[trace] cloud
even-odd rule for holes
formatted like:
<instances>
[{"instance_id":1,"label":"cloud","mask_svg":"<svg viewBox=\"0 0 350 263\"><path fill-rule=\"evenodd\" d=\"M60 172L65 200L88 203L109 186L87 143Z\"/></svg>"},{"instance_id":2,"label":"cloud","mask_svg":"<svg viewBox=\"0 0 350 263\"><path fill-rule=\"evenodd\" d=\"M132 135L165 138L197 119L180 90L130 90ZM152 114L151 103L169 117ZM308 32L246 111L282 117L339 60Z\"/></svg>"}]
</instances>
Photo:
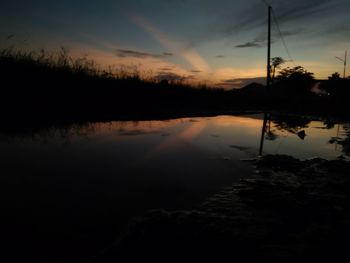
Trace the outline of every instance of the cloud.
<instances>
[{"instance_id":1,"label":"cloud","mask_svg":"<svg viewBox=\"0 0 350 263\"><path fill-rule=\"evenodd\" d=\"M164 67L159 69L161 71L171 71L174 69L172 68L168 67Z\"/></svg>"},{"instance_id":2,"label":"cloud","mask_svg":"<svg viewBox=\"0 0 350 263\"><path fill-rule=\"evenodd\" d=\"M196 73L201 73L203 71L197 70L192 70L189 72Z\"/></svg>"},{"instance_id":3,"label":"cloud","mask_svg":"<svg viewBox=\"0 0 350 263\"><path fill-rule=\"evenodd\" d=\"M175 81L179 81L194 80L195 78L195 76L193 75L181 75L171 72L164 71L166 72L160 71L162 72L158 72L158 73L155 77L155 79L159 81L166 80L173 82Z\"/></svg>"},{"instance_id":4,"label":"cloud","mask_svg":"<svg viewBox=\"0 0 350 263\"><path fill-rule=\"evenodd\" d=\"M260 34L260 35L251 41L249 41L245 43L236 45L235 47L238 48L258 48L265 47L267 44L267 37L263 35ZM292 36L297 35L304 32L306 30L303 28L299 28L294 30L289 30L281 31L281 33L284 38ZM272 36L271 41L271 43L276 43L278 38L279 40L280 38L279 32L275 32Z\"/></svg>"},{"instance_id":5,"label":"cloud","mask_svg":"<svg viewBox=\"0 0 350 263\"><path fill-rule=\"evenodd\" d=\"M281 31L281 33L283 36L284 37L288 37L297 35L305 32L307 30L304 28L300 28L302 27L292 30L287 30ZM276 33L274 37L277 37L277 35Z\"/></svg>"},{"instance_id":6,"label":"cloud","mask_svg":"<svg viewBox=\"0 0 350 263\"><path fill-rule=\"evenodd\" d=\"M334 3L338 1L322 0L296 0L292 1L288 0L281 0L279 1L275 1L272 4L274 12L273 14L279 22L283 23L288 22L292 22L301 18L309 18L314 15L318 15L329 12L334 12L330 10L335 6L340 4L338 3ZM255 27L260 27L266 24L267 18L267 9L258 8L258 4L262 7L265 4L261 3L251 5L251 6L242 12L239 19L241 21L235 25L234 30Z\"/></svg>"},{"instance_id":7,"label":"cloud","mask_svg":"<svg viewBox=\"0 0 350 263\"><path fill-rule=\"evenodd\" d=\"M143 52L141 52L133 50L117 49L116 51L116 55L119 57L124 58L128 57L141 58L156 58L158 59L168 57L173 55L170 53L164 52L161 54L155 54Z\"/></svg>"},{"instance_id":8,"label":"cloud","mask_svg":"<svg viewBox=\"0 0 350 263\"><path fill-rule=\"evenodd\" d=\"M263 45L264 41L256 40L252 40L254 41L243 43L245 44L241 44L234 46L237 48L253 48L251 47L258 48L263 47Z\"/></svg>"},{"instance_id":9,"label":"cloud","mask_svg":"<svg viewBox=\"0 0 350 263\"><path fill-rule=\"evenodd\" d=\"M165 48L171 50L175 50L183 58L193 67L197 70L206 71L206 72L210 71L210 67L202 56L194 49L183 48L185 47L177 41L172 40L169 38L154 25L149 21L145 18L138 15L132 14L131 13L127 15L130 20L141 28L142 28L152 36ZM173 53L167 53L168 55Z\"/></svg>"},{"instance_id":10,"label":"cloud","mask_svg":"<svg viewBox=\"0 0 350 263\"><path fill-rule=\"evenodd\" d=\"M284 0L276 4L276 15L279 21L283 22L296 20L301 18L310 17L314 15L320 15L325 13L332 12L333 14L334 7L339 6L339 1L321 0L310 0L306 1L302 0L297 0L292 2L288 0Z\"/></svg>"},{"instance_id":11,"label":"cloud","mask_svg":"<svg viewBox=\"0 0 350 263\"><path fill-rule=\"evenodd\" d=\"M14 38L16 36L13 34L9 35L6 37L6 41L7 40Z\"/></svg>"},{"instance_id":12,"label":"cloud","mask_svg":"<svg viewBox=\"0 0 350 263\"><path fill-rule=\"evenodd\" d=\"M168 57L170 57L174 55L173 53L167 52L163 52L163 54L162 52L163 56Z\"/></svg>"},{"instance_id":13,"label":"cloud","mask_svg":"<svg viewBox=\"0 0 350 263\"><path fill-rule=\"evenodd\" d=\"M225 56L221 55L217 55L216 58L225 58Z\"/></svg>"}]
</instances>

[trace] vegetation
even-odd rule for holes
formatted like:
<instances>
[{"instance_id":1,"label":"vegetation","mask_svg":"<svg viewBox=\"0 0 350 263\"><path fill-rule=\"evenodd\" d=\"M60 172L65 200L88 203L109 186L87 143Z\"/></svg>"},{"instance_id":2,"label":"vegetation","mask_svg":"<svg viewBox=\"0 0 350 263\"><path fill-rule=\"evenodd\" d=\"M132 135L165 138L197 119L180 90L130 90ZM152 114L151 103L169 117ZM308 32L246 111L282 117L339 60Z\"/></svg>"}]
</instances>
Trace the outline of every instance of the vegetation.
<instances>
[{"instance_id":1,"label":"vegetation","mask_svg":"<svg viewBox=\"0 0 350 263\"><path fill-rule=\"evenodd\" d=\"M274 83L276 73L276 69L280 69L281 65L285 63L286 62L283 58L279 57L275 57L271 59L272 65L272 80Z\"/></svg>"},{"instance_id":2,"label":"vegetation","mask_svg":"<svg viewBox=\"0 0 350 263\"><path fill-rule=\"evenodd\" d=\"M2 75L2 82L7 84L2 86L0 112L2 119L31 120L36 120L43 122L54 120L108 119L129 116L161 113L166 111L170 114L180 111L195 109L219 109L225 107L225 98L223 90L217 89L209 89L205 86L194 87L177 81L157 81L149 77L142 78L140 72L134 68L123 68L104 70L99 69L98 65L91 60L84 58L74 59L68 56L67 50L63 49L56 53L48 53L44 51L27 53L18 51L6 50L0 52L0 71Z\"/></svg>"},{"instance_id":3,"label":"vegetation","mask_svg":"<svg viewBox=\"0 0 350 263\"><path fill-rule=\"evenodd\" d=\"M18 122L41 123L122 119L159 118L189 115L225 113L249 110L281 110L299 112L309 112L321 114L344 114L345 101L350 98L349 89L349 80L340 79L336 73L320 86L330 96L321 96L310 91L316 82L312 73L300 66L289 68L280 69L285 60L279 57L272 59L274 82L268 93L262 85L253 84L241 89L228 91L200 86L195 87L180 81L158 80L148 75L144 76L135 68L102 69L93 61L85 57L74 59L69 56L67 50L63 48L58 52L50 53L43 50L36 52L25 52L8 49L0 51L0 67L2 84L0 91L0 116L4 123ZM274 76L279 68L278 76Z\"/></svg>"}]
</instances>

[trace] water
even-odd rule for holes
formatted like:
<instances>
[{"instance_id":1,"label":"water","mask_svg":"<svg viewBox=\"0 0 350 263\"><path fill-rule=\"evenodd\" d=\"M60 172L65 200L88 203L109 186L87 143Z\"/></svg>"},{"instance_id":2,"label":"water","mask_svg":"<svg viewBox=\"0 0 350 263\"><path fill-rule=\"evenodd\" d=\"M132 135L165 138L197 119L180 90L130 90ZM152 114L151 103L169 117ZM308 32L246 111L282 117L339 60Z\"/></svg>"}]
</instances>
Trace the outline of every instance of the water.
<instances>
[{"instance_id":1,"label":"water","mask_svg":"<svg viewBox=\"0 0 350 263\"><path fill-rule=\"evenodd\" d=\"M7 132L0 133L0 158L3 210L9 220L5 233L9 243L26 249L36 257L38 253L57 258L73 254L78 257L91 246L91 250L103 247L114 239L131 217L141 215L151 209L190 209L201 203L212 194L253 173L252 165L241 160L258 157L263 121L263 114L250 116L227 116L179 119L160 121L94 123L15 134ZM300 118L284 118L272 116L272 122L267 121L267 127L263 145L263 154L286 154L303 159L318 157L334 159L342 155L348 159L347 151L340 142L346 139L350 124L327 123ZM306 135L303 139L302 130Z\"/></svg>"}]
</instances>

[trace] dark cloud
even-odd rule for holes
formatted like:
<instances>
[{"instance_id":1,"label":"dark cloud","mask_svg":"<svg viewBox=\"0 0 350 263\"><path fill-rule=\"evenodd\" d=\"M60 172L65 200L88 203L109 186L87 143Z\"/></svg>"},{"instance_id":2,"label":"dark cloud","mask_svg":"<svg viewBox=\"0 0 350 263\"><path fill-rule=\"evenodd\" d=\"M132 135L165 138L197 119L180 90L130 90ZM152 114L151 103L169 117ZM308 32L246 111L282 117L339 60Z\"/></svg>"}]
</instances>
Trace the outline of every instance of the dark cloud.
<instances>
[{"instance_id":1,"label":"dark cloud","mask_svg":"<svg viewBox=\"0 0 350 263\"><path fill-rule=\"evenodd\" d=\"M161 54L155 54L143 52L135 51L136 50L131 50L117 49L116 52L116 56L123 58L127 57L142 58L163 58L168 57L173 55L172 53L164 52Z\"/></svg>"},{"instance_id":2,"label":"dark cloud","mask_svg":"<svg viewBox=\"0 0 350 263\"><path fill-rule=\"evenodd\" d=\"M216 58L225 58L225 56L221 55L217 55Z\"/></svg>"},{"instance_id":3,"label":"dark cloud","mask_svg":"<svg viewBox=\"0 0 350 263\"><path fill-rule=\"evenodd\" d=\"M165 56L169 57L175 55L173 53L167 52L163 52L163 56Z\"/></svg>"},{"instance_id":4,"label":"dark cloud","mask_svg":"<svg viewBox=\"0 0 350 263\"><path fill-rule=\"evenodd\" d=\"M294 30L284 30L284 31L282 30L281 32L284 37L288 37L297 35L305 32L307 30L304 28L298 28ZM277 37L276 35L275 37Z\"/></svg>"},{"instance_id":5,"label":"dark cloud","mask_svg":"<svg viewBox=\"0 0 350 263\"><path fill-rule=\"evenodd\" d=\"M339 5L339 1L325 0L310 0L306 1L302 0L295 0L293 1L285 0L276 4L275 11L276 16L280 22L292 21L297 19L310 17L314 15L321 15L329 12L333 13L334 8Z\"/></svg>"},{"instance_id":6,"label":"dark cloud","mask_svg":"<svg viewBox=\"0 0 350 263\"><path fill-rule=\"evenodd\" d=\"M263 43L262 41L254 40L253 41L244 43L245 44L241 44L234 46L237 48L253 48L251 47L258 48L263 47Z\"/></svg>"},{"instance_id":7,"label":"dark cloud","mask_svg":"<svg viewBox=\"0 0 350 263\"><path fill-rule=\"evenodd\" d=\"M15 35L13 34L9 35L6 37L6 41L7 40L14 38Z\"/></svg>"},{"instance_id":8,"label":"dark cloud","mask_svg":"<svg viewBox=\"0 0 350 263\"><path fill-rule=\"evenodd\" d=\"M169 82L179 81L194 80L195 78L195 76L193 75L186 75L188 76L181 75L171 72L158 72L158 73L155 77L155 79L159 81L166 80L171 81Z\"/></svg>"},{"instance_id":9,"label":"dark cloud","mask_svg":"<svg viewBox=\"0 0 350 263\"><path fill-rule=\"evenodd\" d=\"M267 44L267 37L261 34L258 37L251 41L241 44L234 46L237 48L256 48L265 47ZM293 30L289 30L281 31L283 38L285 38L297 35L302 33L306 31L305 30L304 28L300 28ZM280 36L279 32L275 32L272 36L271 43L276 43L278 39L279 40L281 36ZM264 34L266 34L265 31Z\"/></svg>"},{"instance_id":10,"label":"dark cloud","mask_svg":"<svg viewBox=\"0 0 350 263\"><path fill-rule=\"evenodd\" d=\"M317 21L329 17L333 17L337 14L344 17L344 8L349 7L349 3L344 0L292 0L280 0L278 1L270 1L273 7L273 17L275 17L278 22L284 36L285 37L300 34L310 33L316 30L319 35L323 35L323 31L318 29L325 28L319 24L315 25L312 21ZM235 16L223 18L222 22L227 25L224 30L224 34L231 36L241 33L258 31L262 35L266 35L267 17L267 9L265 4L261 1L256 1ZM273 34L274 38L277 37L277 32L276 27L273 30ZM339 23L339 19L329 22L334 25ZM292 28L304 29L300 31L296 30L288 30ZM257 47L257 45L252 46Z\"/></svg>"},{"instance_id":11,"label":"dark cloud","mask_svg":"<svg viewBox=\"0 0 350 263\"><path fill-rule=\"evenodd\" d=\"M203 71L197 70L192 70L189 72L196 73L201 73Z\"/></svg>"},{"instance_id":12,"label":"dark cloud","mask_svg":"<svg viewBox=\"0 0 350 263\"><path fill-rule=\"evenodd\" d=\"M278 21L283 23L298 20L301 18L308 18L314 15L319 15L324 13L331 12L332 8L338 4L337 1L327 0L296 0L292 1L288 0L282 0L271 4L273 7L273 15ZM240 28L244 27L259 26L266 24L267 18L267 11L266 7L262 8L264 4L262 2L258 4L254 4L241 13L241 23L239 23L235 26Z\"/></svg>"}]
</instances>

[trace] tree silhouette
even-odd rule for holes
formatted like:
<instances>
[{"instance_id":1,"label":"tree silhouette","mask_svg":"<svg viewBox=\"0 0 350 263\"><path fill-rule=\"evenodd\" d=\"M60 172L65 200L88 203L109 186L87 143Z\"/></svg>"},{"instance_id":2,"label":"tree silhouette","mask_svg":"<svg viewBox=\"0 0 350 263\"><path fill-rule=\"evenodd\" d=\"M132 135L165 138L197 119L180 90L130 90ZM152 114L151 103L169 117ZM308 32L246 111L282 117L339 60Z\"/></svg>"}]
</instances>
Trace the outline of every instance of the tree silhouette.
<instances>
[{"instance_id":1,"label":"tree silhouette","mask_svg":"<svg viewBox=\"0 0 350 263\"><path fill-rule=\"evenodd\" d=\"M333 73L330 77L328 77L329 80L334 81L340 80L341 78L340 74L337 72Z\"/></svg>"},{"instance_id":2,"label":"tree silhouette","mask_svg":"<svg viewBox=\"0 0 350 263\"><path fill-rule=\"evenodd\" d=\"M286 61L281 57L275 57L271 59L272 65L272 81L273 83L275 79L276 69L279 69L281 65L285 63Z\"/></svg>"},{"instance_id":3,"label":"tree silhouette","mask_svg":"<svg viewBox=\"0 0 350 263\"><path fill-rule=\"evenodd\" d=\"M301 66L297 66L292 68L289 67L282 69L276 79L279 81L278 85L285 88L289 89L290 91L297 92L310 92L311 88L314 83L314 76L313 78L314 73L309 72Z\"/></svg>"}]
</instances>

